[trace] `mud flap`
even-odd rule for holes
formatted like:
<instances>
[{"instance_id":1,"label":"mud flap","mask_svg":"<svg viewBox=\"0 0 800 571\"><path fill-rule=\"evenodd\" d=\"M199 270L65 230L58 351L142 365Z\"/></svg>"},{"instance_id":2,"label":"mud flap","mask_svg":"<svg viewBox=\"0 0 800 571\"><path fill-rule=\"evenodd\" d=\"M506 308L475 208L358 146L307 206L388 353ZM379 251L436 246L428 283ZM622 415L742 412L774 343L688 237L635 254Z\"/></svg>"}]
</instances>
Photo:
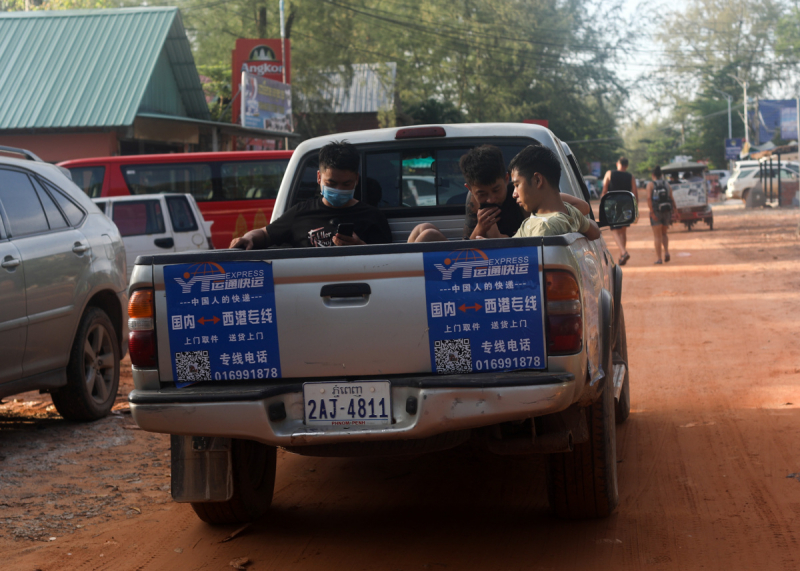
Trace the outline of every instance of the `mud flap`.
<instances>
[{"instance_id":1,"label":"mud flap","mask_svg":"<svg viewBox=\"0 0 800 571\"><path fill-rule=\"evenodd\" d=\"M226 438L171 435L171 494L175 502L222 502L230 500L234 493L231 453L231 438Z\"/></svg>"}]
</instances>

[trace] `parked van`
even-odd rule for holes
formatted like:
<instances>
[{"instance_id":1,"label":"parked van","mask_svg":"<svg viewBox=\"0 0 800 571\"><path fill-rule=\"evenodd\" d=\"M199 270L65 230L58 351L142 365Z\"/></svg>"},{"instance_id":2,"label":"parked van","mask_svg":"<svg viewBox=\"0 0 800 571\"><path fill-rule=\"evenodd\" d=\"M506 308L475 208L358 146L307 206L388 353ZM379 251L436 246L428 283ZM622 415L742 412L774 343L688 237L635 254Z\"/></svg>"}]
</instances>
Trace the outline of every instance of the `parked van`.
<instances>
[{"instance_id":1,"label":"parked van","mask_svg":"<svg viewBox=\"0 0 800 571\"><path fill-rule=\"evenodd\" d=\"M232 239L244 235L247 231L266 226L271 217L276 195L293 151L249 151L245 152L220 152L117 156L73 160L59 163L70 171L73 180L91 198L169 193L182 193L193 196L206 219L215 223L212 240L216 248L227 248Z\"/></svg>"},{"instance_id":2,"label":"parked van","mask_svg":"<svg viewBox=\"0 0 800 571\"><path fill-rule=\"evenodd\" d=\"M128 276L130 276L136 259L139 255L150 255L171 252L182 252L214 249L211 238L211 227L213 223L205 221L192 195L186 194L168 193L149 196L121 196L93 199L95 203L116 225L120 232L125 247Z\"/></svg>"}]
</instances>

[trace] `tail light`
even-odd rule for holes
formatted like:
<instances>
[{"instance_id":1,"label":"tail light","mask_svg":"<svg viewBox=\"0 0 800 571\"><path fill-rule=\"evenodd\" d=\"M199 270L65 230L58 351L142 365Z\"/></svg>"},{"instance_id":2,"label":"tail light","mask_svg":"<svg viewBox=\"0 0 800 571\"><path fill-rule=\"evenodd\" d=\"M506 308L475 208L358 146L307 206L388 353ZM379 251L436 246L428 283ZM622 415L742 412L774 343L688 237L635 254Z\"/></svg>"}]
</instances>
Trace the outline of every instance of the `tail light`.
<instances>
[{"instance_id":1,"label":"tail light","mask_svg":"<svg viewBox=\"0 0 800 571\"><path fill-rule=\"evenodd\" d=\"M157 355L154 325L153 289L140 289L133 293L128 303L129 327L129 352L133 366L142 367L155 367L157 363Z\"/></svg>"},{"instance_id":2,"label":"tail light","mask_svg":"<svg viewBox=\"0 0 800 571\"><path fill-rule=\"evenodd\" d=\"M571 354L581 351L583 326L582 319L582 307L580 299L580 289L574 276L566 271L545 271L546 287L546 315L548 350L549 355Z\"/></svg>"}]
</instances>

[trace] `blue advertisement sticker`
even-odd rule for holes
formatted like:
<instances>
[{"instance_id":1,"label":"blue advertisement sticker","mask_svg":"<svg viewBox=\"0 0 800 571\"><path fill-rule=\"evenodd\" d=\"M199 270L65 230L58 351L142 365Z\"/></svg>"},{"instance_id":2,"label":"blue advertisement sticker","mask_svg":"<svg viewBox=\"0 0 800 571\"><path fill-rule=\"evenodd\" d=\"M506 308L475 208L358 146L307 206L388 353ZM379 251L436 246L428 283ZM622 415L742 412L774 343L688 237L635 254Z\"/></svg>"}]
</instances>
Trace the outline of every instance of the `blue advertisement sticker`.
<instances>
[{"instance_id":1,"label":"blue advertisement sticker","mask_svg":"<svg viewBox=\"0 0 800 571\"><path fill-rule=\"evenodd\" d=\"M433 371L440 374L454 374L487 371L507 371L523 369L542 369L546 367L546 359L542 301L542 288L539 270L539 250L534 247L489 250L467 249L450 252L423 253L431 361Z\"/></svg>"},{"instance_id":2,"label":"blue advertisement sticker","mask_svg":"<svg viewBox=\"0 0 800 571\"><path fill-rule=\"evenodd\" d=\"M279 378L281 374L275 298L272 265L264 262L235 262L222 264L207 263L165 266L164 273L171 358L174 378L177 386L182 387L199 381Z\"/></svg>"}]
</instances>

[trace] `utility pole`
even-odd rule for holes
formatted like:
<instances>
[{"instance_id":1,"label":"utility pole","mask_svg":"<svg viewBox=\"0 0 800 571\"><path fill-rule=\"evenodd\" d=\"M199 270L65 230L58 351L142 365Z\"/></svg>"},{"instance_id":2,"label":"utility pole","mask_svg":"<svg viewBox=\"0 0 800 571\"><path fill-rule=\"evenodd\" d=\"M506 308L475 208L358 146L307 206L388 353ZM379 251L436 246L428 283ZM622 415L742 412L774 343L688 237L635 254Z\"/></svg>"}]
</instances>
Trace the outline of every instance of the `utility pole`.
<instances>
[{"instance_id":1,"label":"utility pole","mask_svg":"<svg viewBox=\"0 0 800 571\"><path fill-rule=\"evenodd\" d=\"M258 28L258 38L266 38L267 30L267 13L266 6L261 6L258 10L258 20L257 24Z\"/></svg>"},{"instance_id":2,"label":"utility pole","mask_svg":"<svg viewBox=\"0 0 800 571\"><path fill-rule=\"evenodd\" d=\"M728 74L728 76L735 80L744 90L744 117L745 141L748 148L750 142L749 133L748 108L747 103L748 102L747 95L747 90L748 82L741 79L737 76L731 75L733 74Z\"/></svg>"},{"instance_id":3,"label":"utility pole","mask_svg":"<svg viewBox=\"0 0 800 571\"><path fill-rule=\"evenodd\" d=\"M721 94L726 98L728 106L728 139L732 139L732 128L731 105L733 97L729 94L718 89L714 88L714 90ZM733 161L729 160L729 170L733 170L732 165Z\"/></svg>"}]
</instances>

